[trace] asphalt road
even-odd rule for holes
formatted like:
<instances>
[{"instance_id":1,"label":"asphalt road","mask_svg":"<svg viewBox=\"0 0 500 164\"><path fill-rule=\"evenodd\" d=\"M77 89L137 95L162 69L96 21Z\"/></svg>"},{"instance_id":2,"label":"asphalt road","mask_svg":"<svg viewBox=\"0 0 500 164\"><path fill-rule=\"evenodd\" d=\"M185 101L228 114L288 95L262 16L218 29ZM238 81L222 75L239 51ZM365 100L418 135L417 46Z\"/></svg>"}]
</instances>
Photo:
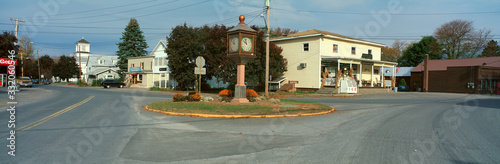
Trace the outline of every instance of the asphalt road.
<instances>
[{"instance_id":1,"label":"asphalt road","mask_svg":"<svg viewBox=\"0 0 500 164\"><path fill-rule=\"evenodd\" d=\"M16 121L16 157L6 155L10 148L4 147L0 153L1 163L385 163L500 163L500 96L432 93L407 93L368 95L351 98L326 98L298 97L294 98L314 101L330 105L338 109L335 113L321 116L275 119L221 119L169 116L143 111L141 107L150 103L172 98L170 94L159 94L136 89L117 89L61 87L52 85L29 88L22 92L29 93L35 89L50 91L45 97L26 101L17 106ZM7 122L10 115L3 109L0 113L0 122L4 122L0 129L0 145L9 145Z\"/></svg>"}]
</instances>

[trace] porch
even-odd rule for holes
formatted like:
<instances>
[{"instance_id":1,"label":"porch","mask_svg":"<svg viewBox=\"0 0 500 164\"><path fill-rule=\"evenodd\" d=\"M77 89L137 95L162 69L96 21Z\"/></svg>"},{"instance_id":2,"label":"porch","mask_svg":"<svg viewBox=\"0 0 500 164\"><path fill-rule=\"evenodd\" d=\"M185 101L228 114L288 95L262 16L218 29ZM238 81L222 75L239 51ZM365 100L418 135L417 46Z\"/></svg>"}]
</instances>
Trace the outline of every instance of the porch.
<instances>
[{"instance_id":1,"label":"porch","mask_svg":"<svg viewBox=\"0 0 500 164\"><path fill-rule=\"evenodd\" d=\"M322 77L320 77L321 82L325 79L324 86L327 87L337 87L337 78L342 79L346 78L355 80L359 87L368 87L372 88L374 87L383 88L390 87L390 88L394 87L395 73L392 74L391 79L385 79L383 72L384 68L391 68L394 70L397 63L384 61L377 61L369 59L341 58L343 57L322 57L321 65L321 70L320 70Z\"/></svg>"}]
</instances>

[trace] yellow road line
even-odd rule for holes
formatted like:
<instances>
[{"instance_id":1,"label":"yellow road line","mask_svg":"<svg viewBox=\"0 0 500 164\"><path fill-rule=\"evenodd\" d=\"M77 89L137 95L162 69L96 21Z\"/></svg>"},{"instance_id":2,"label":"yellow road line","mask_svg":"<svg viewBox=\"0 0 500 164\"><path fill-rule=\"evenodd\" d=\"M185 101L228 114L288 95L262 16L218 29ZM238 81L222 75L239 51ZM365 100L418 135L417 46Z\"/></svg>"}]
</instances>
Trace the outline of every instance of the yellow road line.
<instances>
[{"instance_id":1,"label":"yellow road line","mask_svg":"<svg viewBox=\"0 0 500 164\"><path fill-rule=\"evenodd\" d=\"M39 125L49 120L58 116L75 108L91 100L95 96L91 96L86 99L76 104L70 106L57 112L43 118L37 121L31 123L20 128L18 129L20 130L16 130L16 133L19 133L26 130L30 129Z\"/></svg>"}]
</instances>

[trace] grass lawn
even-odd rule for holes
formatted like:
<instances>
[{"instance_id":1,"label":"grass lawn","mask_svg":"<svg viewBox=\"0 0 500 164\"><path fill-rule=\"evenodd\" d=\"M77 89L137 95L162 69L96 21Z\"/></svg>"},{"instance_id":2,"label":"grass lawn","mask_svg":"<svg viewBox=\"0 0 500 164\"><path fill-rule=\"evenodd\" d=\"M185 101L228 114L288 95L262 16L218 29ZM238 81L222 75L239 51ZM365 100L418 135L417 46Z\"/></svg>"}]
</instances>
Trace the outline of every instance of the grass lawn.
<instances>
[{"instance_id":1,"label":"grass lawn","mask_svg":"<svg viewBox=\"0 0 500 164\"><path fill-rule=\"evenodd\" d=\"M265 100L261 101L240 104L238 103L222 103L217 101L203 102L183 102L163 101L154 103L149 105L150 109L154 109L169 112L185 113L208 114L240 115L274 115L297 114L317 113L331 110L332 108L326 105L308 101L298 100L293 100L283 99L281 103L273 103ZM277 106L280 105L297 105L290 107Z\"/></svg>"}]
</instances>

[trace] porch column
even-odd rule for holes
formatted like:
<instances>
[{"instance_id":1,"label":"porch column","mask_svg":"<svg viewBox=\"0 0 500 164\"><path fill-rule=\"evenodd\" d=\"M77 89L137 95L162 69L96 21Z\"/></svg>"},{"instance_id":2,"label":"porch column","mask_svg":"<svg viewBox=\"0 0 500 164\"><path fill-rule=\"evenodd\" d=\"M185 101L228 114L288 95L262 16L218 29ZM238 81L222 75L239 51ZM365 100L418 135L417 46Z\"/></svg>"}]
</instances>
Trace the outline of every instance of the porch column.
<instances>
[{"instance_id":1,"label":"porch column","mask_svg":"<svg viewBox=\"0 0 500 164\"><path fill-rule=\"evenodd\" d=\"M360 88L362 85L362 74L363 70L362 67L362 63L360 63L359 66L360 67L359 72L360 73L359 84Z\"/></svg>"},{"instance_id":2,"label":"porch column","mask_svg":"<svg viewBox=\"0 0 500 164\"><path fill-rule=\"evenodd\" d=\"M164 85L165 83L165 88L167 88L167 73L165 73L165 80ZM161 80L161 77L160 78ZM161 84L161 81L160 82Z\"/></svg>"},{"instance_id":3,"label":"porch column","mask_svg":"<svg viewBox=\"0 0 500 164\"><path fill-rule=\"evenodd\" d=\"M392 85L391 84L392 87L396 87L395 83L396 85L395 71L396 70L394 65L393 64L392 78L393 79L395 80L391 81L391 83Z\"/></svg>"},{"instance_id":4,"label":"porch column","mask_svg":"<svg viewBox=\"0 0 500 164\"><path fill-rule=\"evenodd\" d=\"M384 64L382 64L382 66L379 72L380 74L381 72L382 77L381 78L381 82L382 88L385 88L385 79L384 68Z\"/></svg>"},{"instance_id":5,"label":"porch column","mask_svg":"<svg viewBox=\"0 0 500 164\"><path fill-rule=\"evenodd\" d=\"M153 87L155 87L155 73L153 73L153 81L152 79L153 83ZM161 86L160 87L161 89Z\"/></svg>"},{"instance_id":6,"label":"porch column","mask_svg":"<svg viewBox=\"0 0 500 164\"><path fill-rule=\"evenodd\" d=\"M373 87L373 81L374 69L374 65L372 65L371 70L371 80L370 84L371 82L371 87Z\"/></svg>"}]
</instances>

